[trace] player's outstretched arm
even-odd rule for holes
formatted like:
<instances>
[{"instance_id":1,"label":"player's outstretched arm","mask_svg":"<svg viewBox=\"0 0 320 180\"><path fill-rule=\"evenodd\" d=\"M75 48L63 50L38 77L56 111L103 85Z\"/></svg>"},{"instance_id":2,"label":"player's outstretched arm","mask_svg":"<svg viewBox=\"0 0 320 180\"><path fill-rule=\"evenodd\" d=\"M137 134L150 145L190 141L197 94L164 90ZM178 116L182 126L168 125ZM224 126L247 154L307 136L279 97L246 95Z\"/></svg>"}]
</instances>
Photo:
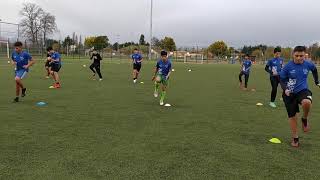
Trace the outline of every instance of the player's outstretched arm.
<instances>
[{"instance_id":1,"label":"player's outstretched arm","mask_svg":"<svg viewBox=\"0 0 320 180\"><path fill-rule=\"evenodd\" d=\"M318 86L320 86L319 82L319 78L317 68L315 67L312 71L313 76L315 84Z\"/></svg>"}]
</instances>

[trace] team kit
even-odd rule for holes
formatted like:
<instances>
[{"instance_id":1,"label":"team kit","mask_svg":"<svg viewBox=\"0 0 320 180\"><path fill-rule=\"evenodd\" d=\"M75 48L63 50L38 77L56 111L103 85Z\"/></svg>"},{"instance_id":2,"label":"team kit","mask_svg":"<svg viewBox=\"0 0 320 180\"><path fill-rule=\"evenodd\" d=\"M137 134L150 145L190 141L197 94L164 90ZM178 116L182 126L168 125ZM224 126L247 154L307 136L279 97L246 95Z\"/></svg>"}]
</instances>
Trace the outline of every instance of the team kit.
<instances>
[{"instance_id":1,"label":"team kit","mask_svg":"<svg viewBox=\"0 0 320 180\"><path fill-rule=\"evenodd\" d=\"M304 133L310 132L309 116L312 106L312 93L308 85L308 76L311 71L315 85L320 86L317 69L314 63L308 59L307 50L305 46L298 46L293 49L292 58L286 65L281 57L281 48L274 48L274 58L269 60L265 67L265 71L269 74L271 89L269 106L277 109L276 100L279 85L283 90L282 98L285 105L288 116L292 137L291 147L299 147L298 122L300 111L300 106L303 111L301 114L301 119L302 129ZM16 103L20 102L20 98L24 98L27 94L28 90L23 82L29 72L29 68L35 64L35 60L28 52L23 50L23 44L17 41L14 45L14 51L12 54L12 63L15 67L16 96L12 102ZM155 65L152 80L154 83L154 98L160 98L159 104L163 107L165 100L169 81L172 70L172 63L166 51L161 51L160 58ZM47 47L47 58L45 63L46 75L46 79L51 77L54 81L52 88L58 89L62 87L60 80L59 72L62 67L62 63L61 54L51 47ZM252 64L248 53L241 63L241 67L239 77L239 85L242 90L247 90ZM132 74L133 84L137 83L142 67L143 61L143 57L138 49L135 49L131 57L133 69ZM101 56L95 49L90 58L93 62L90 66L94 80L98 74L99 81L103 80L100 66Z\"/></svg>"}]
</instances>

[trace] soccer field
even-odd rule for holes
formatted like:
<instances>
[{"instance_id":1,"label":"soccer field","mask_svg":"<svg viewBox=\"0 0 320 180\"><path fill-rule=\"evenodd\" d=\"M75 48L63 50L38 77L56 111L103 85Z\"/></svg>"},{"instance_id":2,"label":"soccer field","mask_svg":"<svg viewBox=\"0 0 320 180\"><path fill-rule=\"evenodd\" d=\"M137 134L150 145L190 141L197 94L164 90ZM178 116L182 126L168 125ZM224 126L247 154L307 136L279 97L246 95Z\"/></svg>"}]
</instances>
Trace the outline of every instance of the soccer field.
<instances>
[{"instance_id":1,"label":"soccer field","mask_svg":"<svg viewBox=\"0 0 320 180\"><path fill-rule=\"evenodd\" d=\"M314 97L314 104L311 117L311 133L301 134L301 148L295 149L290 146L290 131L284 106L280 99L279 92L277 99L278 109L272 109L267 106L271 87L263 66L253 66L249 87L256 88L256 92L242 92L238 87L239 65L201 65L173 64L175 70L171 77L166 100L173 107L160 107L158 99L153 98L153 85L151 81L154 63L144 63L140 80L145 84L133 84L131 78L131 65L126 61L103 62L102 69L104 81L93 81L88 67L89 61L69 60L64 63L61 72L62 88L57 90L47 88L52 84L51 80L44 79L44 66L41 61L33 67L24 82L28 89L27 97L17 104L12 103L15 91L15 84L13 80L13 69L3 59L0 63L0 80L1 84L0 99L0 179L26 179L30 180L41 179L78 179L220 179L319 179L320 138L320 90L314 87L310 78ZM274 136L282 140L283 144L271 144L267 141ZM44 108L35 106L38 101L48 102ZM266 105L261 107L255 106L258 101ZM81 66L87 63L87 68ZM188 67L194 71L188 72Z\"/></svg>"}]
</instances>

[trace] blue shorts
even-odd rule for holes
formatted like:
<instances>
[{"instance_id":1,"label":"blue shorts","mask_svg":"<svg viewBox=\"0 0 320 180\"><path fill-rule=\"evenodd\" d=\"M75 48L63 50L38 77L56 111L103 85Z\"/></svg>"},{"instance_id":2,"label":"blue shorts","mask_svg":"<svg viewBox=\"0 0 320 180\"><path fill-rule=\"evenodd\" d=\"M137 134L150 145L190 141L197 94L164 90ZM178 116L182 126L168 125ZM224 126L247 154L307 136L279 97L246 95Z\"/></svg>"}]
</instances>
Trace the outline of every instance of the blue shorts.
<instances>
[{"instance_id":1,"label":"blue shorts","mask_svg":"<svg viewBox=\"0 0 320 180\"><path fill-rule=\"evenodd\" d=\"M25 78L28 72L27 70L23 69L21 70L16 70L15 73L15 77L18 78L22 79Z\"/></svg>"}]
</instances>

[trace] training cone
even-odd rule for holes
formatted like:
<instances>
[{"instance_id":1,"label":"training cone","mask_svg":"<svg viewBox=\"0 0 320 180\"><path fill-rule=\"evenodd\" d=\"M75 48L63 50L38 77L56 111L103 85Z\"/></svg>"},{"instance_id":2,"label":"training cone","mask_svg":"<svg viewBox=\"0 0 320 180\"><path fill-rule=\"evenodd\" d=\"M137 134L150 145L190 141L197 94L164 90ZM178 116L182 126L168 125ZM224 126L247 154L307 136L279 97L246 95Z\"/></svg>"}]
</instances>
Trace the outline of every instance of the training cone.
<instances>
[{"instance_id":1,"label":"training cone","mask_svg":"<svg viewBox=\"0 0 320 180\"><path fill-rule=\"evenodd\" d=\"M139 82L142 84L144 84L144 82Z\"/></svg>"},{"instance_id":2,"label":"training cone","mask_svg":"<svg viewBox=\"0 0 320 180\"><path fill-rule=\"evenodd\" d=\"M39 102L35 104L38 106L44 106L48 104L44 102L43 102Z\"/></svg>"},{"instance_id":3,"label":"training cone","mask_svg":"<svg viewBox=\"0 0 320 180\"><path fill-rule=\"evenodd\" d=\"M50 86L49 89L54 89L54 86Z\"/></svg>"},{"instance_id":4,"label":"training cone","mask_svg":"<svg viewBox=\"0 0 320 180\"><path fill-rule=\"evenodd\" d=\"M263 106L263 104L261 103L257 103L256 106Z\"/></svg>"},{"instance_id":5,"label":"training cone","mask_svg":"<svg viewBox=\"0 0 320 180\"><path fill-rule=\"evenodd\" d=\"M277 138L273 138L268 141L275 144L281 144L281 141Z\"/></svg>"},{"instance_id":6,"label":"training cone","mask_svg":"<svg viewBox=\"0 0 320 180\"><path fill-rule=\"evenodd\" d=\"M165 104L165 107L171 107L171 104Z\"/></svg>"}]
</instances>

